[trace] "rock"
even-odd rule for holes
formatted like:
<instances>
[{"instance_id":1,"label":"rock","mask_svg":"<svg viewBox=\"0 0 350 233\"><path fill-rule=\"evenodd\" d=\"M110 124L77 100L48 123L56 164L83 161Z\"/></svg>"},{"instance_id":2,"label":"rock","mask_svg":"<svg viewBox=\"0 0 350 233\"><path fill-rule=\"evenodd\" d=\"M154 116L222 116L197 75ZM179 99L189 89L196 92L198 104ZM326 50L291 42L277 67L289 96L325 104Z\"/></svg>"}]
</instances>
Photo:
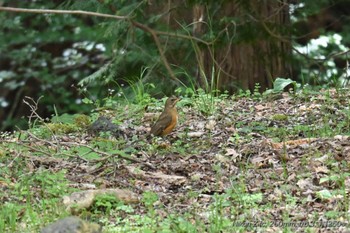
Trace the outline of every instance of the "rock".
<instances>
[{"instance_id":1,"label":"rock","mask_svg":"<svg viewBox=\"0 0 350 233\"><path fill-rule=\"evenodd\" d=\"M88 129L88 133L90 134L97 135L97 136L102 132L109 132L115 137L119 137L122 133L120 129L119 129L117 125L113 124L111 120L104 116L100 116Z\"/></svg>"},{"instance_id":2,"label":"rock","mask_svg":"<svg viewBox=\"0 0 350 233\"><path fill-rule=\"evenodd\" d=\"M99 225L95 223L91 223L83 220L78 217L72 216L71 216L59 220L42 229L40 233L101 233L103 228Z\"/></svg>"},{"instance_id":3,"label":"rock","mask_svg":"<svg viewBox=\"0 0 350 233\"><path fill-rule=\"evenodd\" d=\"M93 203L97 195L101 195L108 194L113 195L118 199L122 201L127 204L135 203L139 203L139 198L137 194L130 191L129 190L119 189L115 188L117 189L108 189L92 190L88 190L79 192L75 192L71 194L68 196L64 196L63 199L63 204L66 206L67 210L74 214L75 213L79 213L80 210L89 208Z\"/></svg>"}]
</instances>

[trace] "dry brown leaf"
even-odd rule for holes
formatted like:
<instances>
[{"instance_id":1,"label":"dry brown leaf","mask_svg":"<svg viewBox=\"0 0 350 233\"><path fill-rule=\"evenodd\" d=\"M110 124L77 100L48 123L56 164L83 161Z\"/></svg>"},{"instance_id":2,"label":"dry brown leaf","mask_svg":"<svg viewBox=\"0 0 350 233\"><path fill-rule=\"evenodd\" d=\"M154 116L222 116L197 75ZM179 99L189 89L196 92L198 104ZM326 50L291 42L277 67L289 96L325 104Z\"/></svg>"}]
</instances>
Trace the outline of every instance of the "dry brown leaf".
<instances>
[{"instance_id":1,"label":"dry brown leaf","mask_svg":"<svg viewBox=\"0 0 350 233\"><path fill-rule=\"evenodd\" d=\"M283 162L287 162L291 160L291 157L288 153L284 152L280 152L282 153L277 153L277 156L279 160Z\"/></svg>"},{"instance_id":2,"label":"dry brown leaf","mask_svg":"<svg viewBox=\"0 0 350 233\"><path fill-rule=\"evenodd\" d=\"M235 133L237 131L235 127L231 126L232 127L227 127L225 128L227 132L230 132Z\"/></svg>"},{"instance_id":3,"label":"dry brown leaf","mask_svg":"<svg viewBox=\"0 0 350 233\"><path fill-rule=\"evenodd\" d=\"M289 175L287 179L288 183L289 182L293 181L296 177L296 175L297 174L293 173Z\"/></svg>"},{"instance_id":4,"label":"dry brown leaf","mask_svg":"<svg viewBox=\"0 0 350 233\"><path fill-rule=\"evenodd\" d=\"M336 135L335 134L334 139L342 141L345 141L349 139L349 136L347 135Z\"/></svg>"},{"instance_id":5,"label":"dry brown leaf","mask_svg":"<svg viewBox=\"0 0 350 233\"><path fill-rule=\"evenodd\" d=\"M292 140L284 142L278 143L276 143L270 142L273 149L281 149L285 147L286 146L296 146L304 144L308 144L318 139L314 138L306 138L304 139Z\"/></svg>"},{"instance_id":6,"label":"dry brown leaf","mask_svg":"<svg viewBox=\"0 0 350 233\"><path fill-rule=\"evenodd\" d=\"M256 156L258 157L255 157L251 159L251 163L258 168L265 168L269 167L268 161L269 160L260 156Z\"/></svg>"},{"instance_id":7,"label":"dry brown leaf","mask_svg":"<svg viewBox=\"0 0 350 233\"><path fill-rule=\"evenodd\" d=\"M297 183L298 187L302 189L305 189L311 186L312 186L312 184L309 178L307 179L300 179Z\"/></svg>"},{"instance_id":8,"label":"dry brown leaf","mask_svg":"<svg viewBox=\"0 0 350 233\"><path fill-rule=\"evenodd\" d=\"M220 154L216 154L215 157L216 160L222 163L226 164L230 162L230 160L226 157Z\"/></svg>"},{"instance_id":9,"label":"dry brown leaf","mask_svg":"<svg viewBox=\"0 0 350 233\"><path fill-rule=\"evenodd\" d=\"M143 121L145 122L148 121L146 122L150 121L154 121L159 115L159 113L151 113L148 112L144 113L143 117Z\"/></svg>"},{"instance_id":10,"label":"dry brown leaf","mask_svg":"<svg viewBox=\"0 0 350 233\"><path fill-rule=\"evenodd\" d=\"M237 158L241 158L242 155L240 153L236 153L238 152L233 148L227 148L226 151L225 155L227 156L231 156L230 157L233 162L237 162Z\"/></svg>"},{"instance_id":11,"label":"dry brown leaf","mask_svg":"<svg viewBox=\"0 0 350 233\"><path fill-rule=\"evenodd\" d=\"M259 104L261 105L258 105L254 106L255 109L259 111L263 110L268 108L269 107Z\"/></svg>"},{"instance_id":12,"label":"dry brown leaf","mask_svg":"<svg viewBox=\"0 0 350 233\"><path fill-rule=\"evenodd\" d=\"M209 120L205 127L207 129L211 131L213 130L217 123L215 122L217 121L210 119L212 120Z\"/></svg>"},{"instance_id":13,"label":"dry brown leaf","mask_svg":"<svg viewBox=\"0 0 350 233\"><path fill-rule=\"evenodd\" d=\"M161 180L161 182L163 182L167 184L174 184L179 185L184 184L187 180L187 178L183 176L173 175L169 175L159 172L146 172L139 169L135 167L131 166L126 166L130 173L136 175L134 176L140 177L144 179L150 179Z\"/></svg>"},{"instance_id":14,"label":"dry brown leaf","mask_svg":"<svg viewBox=\"0 0 350 233\"><path fill-rule=\"evenodd\" d=\"M318 173L328 174L329 170L326 166L318 166L320 167L315 167L314 170L317 174Z\"/></svg>"}]
</instances>

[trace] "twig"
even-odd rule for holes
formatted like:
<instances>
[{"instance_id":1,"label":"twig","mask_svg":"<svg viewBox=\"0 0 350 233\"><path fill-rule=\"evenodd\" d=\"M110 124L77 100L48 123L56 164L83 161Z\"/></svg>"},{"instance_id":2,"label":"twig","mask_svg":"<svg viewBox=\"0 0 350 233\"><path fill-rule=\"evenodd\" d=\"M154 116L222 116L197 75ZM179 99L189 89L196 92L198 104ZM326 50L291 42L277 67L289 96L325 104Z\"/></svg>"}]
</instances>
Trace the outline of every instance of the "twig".
<instances>
[{"instance_id":1,"label":"twig","mask_svg":"<svg viewBox=\"0 0 350 233\"><path fill-rule=\"evenodd\" d=\"M19 141L18 140L16 141L12 140L0 139L0 142L11 143L19 145L29 149L33 151L35 151L43 154L48 156L48 157L52 158L52 153L39 149L36 147L31 146L26 144L27 143L32 143L32 141L27 141L23 140ZM32 158L36 157L42 159L42 157L35 156L24 154L20 155L27 158ZM46 159L48 158L46 157L45 157ZM16 157L18 157L17 155Z\"/></svg>"},{"instance_id":2,"label":"twig","mask_svg":"<svg viewBox=\"0 0 350 233\"><path fill-rule=\"evenodd\" d=\"M87 160L80 156L78 156L80 160L81 159L86 162L95 163L103 162L107 160L112 157L116 156L122 159L130 161L135 163L142 164L152 169L156 168L151 164L147 162L144 162L140 160L122 155L121 153L109 154L109 153L98 150L88 145L78 143L74 142L60 142L61 145L68 145L81 146L87 148L93 152L94 152L103 156L105 156L98 159L88 160ZM52 157L52 153L44 151L29 145L25 144L24 141L16 141L0 139L0 142L5 142L18 144L35 151L42 153L50 157ZM38 141L43 143L48 144L54 147L57 147L57 145L51 141L39 138L27 131L26 133L34 139ZM60 154L66 155L70 157L77 157L64 153L57 152ZM31 143L33 142L31 141L27 141Z\"/></svg>"},{"instance_id":3,"label":"twig","mask_svg":"<svg viewBox=\"0 0 350 233\"><path fill-rule=\"evenodd\" d=\"M30 109L30 115L28 117L28 123L30 127L32 124L32 118L34 118L34 116L41 121L44 122L44 119L36 112L38 109L38 104L41 98L43 98L43 96L40 96L37 101L34 101L34 99L30 97L26 96L25 96L23 100L23 104L24 102ZM28 100L32 102L33 103L29 103Z\"/></svg>"},{"instance_id":4,"label":"twig","mask_svg":"<svg viewBox=\"0 0 350 233\"><path fill-rule=\"evenodd\" d=\"M147 26L143 24L139 23L135 21L131 21L131 22L134 26L139 28L150 33L151 34L156 45L158 49L160 56L161 59L171 78L174 80L179 82L172 70L164 54L164 51L162 47L158 37L155 31Z\"/></svg>"},{"instance_id":5,"label":"twig","mask_svg":"<svg viewBox=\"0 0 350 233\"><path fill-rule=\"evenodd\" d=\"M88 145L72 142L61 142L61 144L69 145L82 146L87 148L91 150L91 151L104 156L104 157L97 159L90 160L89 162L97 163L99 162L103 162L107 160L112 157L116 156L122 159L137 163L143 164L153 169L155 168L154 166L148 163L146 163L140 160L122 155L121 153L111 154L96 149Z\"/></svg>"},{"instance_id":6,"label":"twig","mask_svg":"<svg viewBox=\"0 0 350 233\"><path fill-rule=\"evenodd\" d=\"M350 48L349 50L336 53L331 54L327 57L328 59L339 56L344 55L350 52Z\"/></svg>"},{"instance_id":7,"label":"twig","mask_svg":"<svg viewBox=\"0 0 350 233\"><path fill-rule=\"evenodd\" d=\"M98 150L88 145L72 142L60 142L61 145L67 145L82 146L91 150L91 151L104 156L104 157L97 159L90 160L88 161L94 163L103 162L114 156L120 157L122 159L137 163L143 164L153 169L155 168L153 165L149 164L137 159L125 156L119 153L120 154L109 154L109 153ZM53 146L58 147L54 143L48 140L42 139L39 138L29 132L27 132L30 136L39 141L47 143Z\"/></svg>"},{"instance_id":8,"label":"twig","mask_svg":"<svg viewBox=\"0 0 350 233\"><path fill-rule=\"evenodd\" d=\"M42 139L36 136L28 131L20 131L24 134L26 133L31 137L35 139L35 140L43 142L57 148L59 148L58 141L56 137L54 137L57 142L57 144L55 144L52 142L48 140Z\"/></svg>"},{"instance_id":9,"label":"twig","mask_svg":"<svg viewBox=\"0 0 350 233\"><path fill-rule=\"evenodd\" d=\"M38 104L40 100L43 96L40 96L38 100L36 101L35 102L33 98L26 96L25 96L23 100L24 103L29 107L31 112L30 116L28 116L29 120L28 119L28 123L31 127L31 120L34 116L42 122L51 133L53 138L54 138L57 144L57 148L59 149L59 142L56 137L52 131L47 125L45 122L45 121L37 112L38 108ZM34 135L29 132L27 133L34 137L36 136ZM29 100L33 103L31 105L27 100Z\"/></svg>"}]
</instances>

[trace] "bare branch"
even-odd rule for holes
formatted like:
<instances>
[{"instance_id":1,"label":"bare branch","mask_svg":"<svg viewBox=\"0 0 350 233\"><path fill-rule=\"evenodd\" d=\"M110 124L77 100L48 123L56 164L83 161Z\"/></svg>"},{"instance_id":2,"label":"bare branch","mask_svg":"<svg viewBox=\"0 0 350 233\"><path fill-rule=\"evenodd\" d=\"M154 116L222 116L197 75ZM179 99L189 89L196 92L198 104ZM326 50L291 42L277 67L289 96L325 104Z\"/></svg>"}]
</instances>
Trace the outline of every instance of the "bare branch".
<instances>
[{"instance_id":1,"label":"bare branch","mask_svg":"<svg viewBox=\"0 0 350 233\"><path fill-rule=\"evenodd\" d=\"M162 61L170 76L173 80L178 81L179 81L176 77L171 68L164 54L164 51L162 47L158 37L155 31L147 26L142 24L135 21L131 21L133 25L145 31L149 32L152 36L155 43L157 47Z\"/></svg>"},{"instance_id":2,"label":"bare branch","mask_svg":"<svg viewBox=\"0 0 350 233\"><path fill-rule=\"evenodd\" d=\"M118 19L131 19L127 16L121 16L106 14L93 12L77 10L62 10L42 9L32 9L22 8L4 7L0 7L0 11L18 12L25 13L31 13L50 14L63 14L82 15L86 15L100 17Z\"/></svg>"}]
</instances>

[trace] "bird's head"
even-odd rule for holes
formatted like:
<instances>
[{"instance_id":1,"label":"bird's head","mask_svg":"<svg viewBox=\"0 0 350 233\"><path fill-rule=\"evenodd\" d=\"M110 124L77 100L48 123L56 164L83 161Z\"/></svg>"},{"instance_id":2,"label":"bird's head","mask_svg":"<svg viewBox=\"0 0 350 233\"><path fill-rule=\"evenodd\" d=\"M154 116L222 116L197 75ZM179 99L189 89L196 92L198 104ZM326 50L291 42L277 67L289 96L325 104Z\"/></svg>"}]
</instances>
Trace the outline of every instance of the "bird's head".
<instances>
[{"instance_id":1,"label":"bird's head","mask_svg":"<svg viewBox=\"0 0 350 233\"><path fill-rule=\"evenodd\" d=\"M174 108L176 104L176 103L181 99L175 96L173 96L169 97L166 101L165 108Z\"/></svg>"}]
</instances>

